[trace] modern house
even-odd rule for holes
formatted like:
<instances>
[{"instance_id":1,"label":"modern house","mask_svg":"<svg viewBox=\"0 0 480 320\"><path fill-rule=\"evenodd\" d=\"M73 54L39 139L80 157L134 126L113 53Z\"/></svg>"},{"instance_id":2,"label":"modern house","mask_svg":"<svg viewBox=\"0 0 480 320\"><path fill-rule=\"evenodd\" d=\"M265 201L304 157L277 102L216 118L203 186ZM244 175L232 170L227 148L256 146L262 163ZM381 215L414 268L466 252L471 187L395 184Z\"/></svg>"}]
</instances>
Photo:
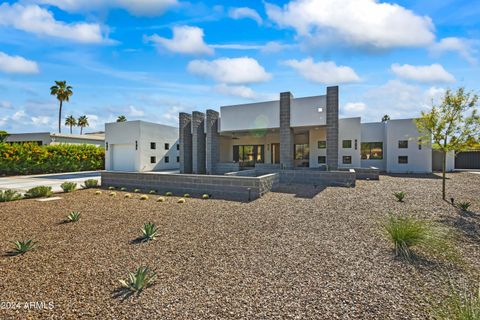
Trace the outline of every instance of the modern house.
<instances>
[{"instance_id":1,"label":"modern house","mask_svg":"<svg viewBox=\"0 0 480 320\"><path fill-rule=\"evenodd\" d=\"M91 133L87 133L82 135L74 134L65 134L45 132L39 132L37 133L17 133L11 134L6 138L5 142L10 143L35 143L39 145L71 144L91 144L104 147L105 135L103 132Z\"/></svg>"},{"instance_id":2,"label":"modern house","mask_svg":"<svg viewBox=\"0 0 480 320\"><path fill-rule=\"evenodd\" d=\"M266 167L282 169L313 168L328 170L375 167L383 171L394 173L432 173L432 150L428 143L421 142L413 119L393 120L375 123L361 123L361 117L339 119L339 87L328 87L326 95L298 98L294 98L290 92L281 93L279 100L221 107L219 112L207 109L206 114L196 111L191 114L180 113L179 117L180 169L181 173L212 174L221 174L242 169Z\"/></svg>"},{"instance_id":3,"label":"modern house","mask_svg":"<svg viewBox=\"0 0 480 320\"><path fill-rule=\"evenodd\" d=\"M106 170L113 171L138 172L170 170L178 170L180 165L178 138L178 128L159 124L142 121L129 121L125 122L117 122L105 124L105 146L106 150L105 161Z\"/></svg>"}]
</instances>

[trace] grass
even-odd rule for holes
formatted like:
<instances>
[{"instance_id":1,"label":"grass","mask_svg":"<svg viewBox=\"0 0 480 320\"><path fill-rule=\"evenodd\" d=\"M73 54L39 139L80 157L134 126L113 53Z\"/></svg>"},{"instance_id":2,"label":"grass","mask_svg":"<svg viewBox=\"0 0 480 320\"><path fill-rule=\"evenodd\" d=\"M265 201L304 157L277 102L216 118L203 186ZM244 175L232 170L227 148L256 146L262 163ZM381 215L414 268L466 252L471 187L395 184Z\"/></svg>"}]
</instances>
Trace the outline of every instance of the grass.
<instances>
[{"instance_id":1,"label":"grass","mask_svg":"<svg viewBox=\"0 0 480 320\"><path fill-rule=\"evenodd\" d=\"M23 254L29 251L34 250L36 246L36 242L33 241L33 239L28 239L30 240L21 241L17 241L13 242L14 244L14 249L13 253L16 255Z\"/></svg>"},{"instance_id":2,"label":"grass","mask_svg":"<svg viewBox=\"0 0 480 320\"><path fill-rule=\"evenodd\" d=\"M5 202L14 201L18 200L22 198L21 194L13 190L0 190L0 202Z\"/></svg>"},{"instance_id":3,"label":"grass","mask_svg":"<svg viewBox=\"0 0 480 320\"><path fill-rule=\"evenodd\" d=\"M94 179L88 179L84 181L84 185L82 187L85 189L94 188L98 187L98 180Z\"/></svg>"},{"instance_id":4,"label":"grass","mask_svg":"<svg viewBox=\"0 0 480 320\"><path fill-rule=\"evenodd\" d=\"M53 194L52 189L52 187L48 186L38 186L30 189L25 193L25 198L32 198L49 197Z\"/></svg>"},{"instance_id":5,"label":"grass","mask_svg":"<svg viewBox=\"0 0 480 320\"><path fill-rule=\"evenodd\" d=\"M146 267L140 267L134 272L128 272L128 280L120 280L122 287L131 291L139 293L146 288L154 284L156 277L156 273L151 270L150 268Z\"/></svg>"},{"instance_id":6,"label":"grass","mask_svg":"<svg viewBox=\"0 0 480 320\"><path fill-rule=\"evenodd\" d=\"M67 193L75 191L77 187L77 183L71 182L65 182L61 184L61 189L62 187L63 192Z\"/></svg>"},{"instance_id":7,"label":"grass","mask_svg":"<svg viewBox=\"0 0 480 320\"><path fill-rule=\"evenodd\" d=\"M465 288L462 293L452 287L450 296L446 299L442 301L441 306L437 309L433 309L432 315L434 319L443 320L448 320L452 319L459 320L476 320L480 319L480 286L475 293L473 292L468 292Z\"/></svg>"},{"instance_id":8,"label":"grass","mask_svg":"<svg viewBox=\"0 0 480 320\"><path fill-rule=\"evenodd\" d=\"M79 212L73 211L67 216L67 221L70 222L75 222L79 221L81 214Z\"/></svg>"}]
</instances>

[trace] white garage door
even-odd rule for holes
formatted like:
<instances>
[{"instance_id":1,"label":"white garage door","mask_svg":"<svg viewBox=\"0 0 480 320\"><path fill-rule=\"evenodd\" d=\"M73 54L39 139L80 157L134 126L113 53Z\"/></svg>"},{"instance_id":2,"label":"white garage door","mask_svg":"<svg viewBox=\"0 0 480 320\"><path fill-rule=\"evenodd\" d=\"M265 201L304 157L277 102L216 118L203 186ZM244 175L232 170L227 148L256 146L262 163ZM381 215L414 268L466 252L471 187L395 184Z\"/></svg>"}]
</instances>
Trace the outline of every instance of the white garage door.
<instances>
[{"instance_id":1,"label":"white garage door","mask_svg":"<svg viewBox=\"0 0 480 320\"><path fill-rule=\"evenodd\" d=\"M115 144L111 146L113 151L112 166L114 171L135 171L135 152L133 144Z\"/></svg>"}]
</instances>

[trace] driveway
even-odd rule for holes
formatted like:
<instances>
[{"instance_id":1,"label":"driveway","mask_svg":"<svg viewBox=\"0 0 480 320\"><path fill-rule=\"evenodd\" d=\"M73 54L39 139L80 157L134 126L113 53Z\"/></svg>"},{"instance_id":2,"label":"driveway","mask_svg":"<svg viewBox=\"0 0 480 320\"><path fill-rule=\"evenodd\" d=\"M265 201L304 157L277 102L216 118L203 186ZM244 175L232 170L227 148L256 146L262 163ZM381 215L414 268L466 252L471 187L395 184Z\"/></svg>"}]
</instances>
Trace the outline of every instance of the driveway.
<instances>
[{"instance_id":1,"label":"driveway","mask_svg":"<svg viewBox=\"0 0 480 320\"><path fill-rule=\"evenodd\" d=\"M54 192L58 192L62 191L60 185L64 182L77 182L77 189L86 179L96 179L101 183L100 171L86 171L84 172L78 172L40 175L20 176L4 177L0 179L0 189L13 189L20 192L24 192L33 187L42 185L47 186L51 186Z\"/></svg>"}]
</instances>

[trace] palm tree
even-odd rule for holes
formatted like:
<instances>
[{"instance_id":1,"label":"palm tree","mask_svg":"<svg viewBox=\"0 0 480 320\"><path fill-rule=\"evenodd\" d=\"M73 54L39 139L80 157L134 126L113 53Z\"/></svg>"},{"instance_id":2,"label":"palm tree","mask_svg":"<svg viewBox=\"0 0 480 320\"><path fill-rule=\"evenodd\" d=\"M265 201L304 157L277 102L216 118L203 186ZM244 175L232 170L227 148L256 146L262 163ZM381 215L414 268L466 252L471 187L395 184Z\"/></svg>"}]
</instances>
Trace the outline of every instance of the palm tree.
<instances>
[{"instance_id":1,"label":"palm tree","mask_svg":"<svg viewBox=\"0 0 480 320\"><path fill-rule=\"evenodd\" d=\"M67 85L66 81L55 81L55 85L50 88L51 94L51 95L55 95L57 99L59 102L59 110L58 127L59 133L61 133L61 129L62 109L63 103L64 101L68 102L71 95L72 96L73 94L72 87Z\"/></svg>"},{"instance_id":2,"label":"palm tree","mask_svg":"<svg viewBox=\"0 0 480 320\"><path fill-rule=\"evenodd\" d=\"M390 116L386 114L382 117L382 122L386 122L390 120Z\"/></svg>"},{"instance_id":3,"label":"palm tree","mask_svg":"<svg viewBox=\"0 0 480 320\"><path fill-rule=\"evenodd\" d=\"M82 136L83 132L83 128L89 126L88 119L88 118L85 114L84 116L80 116L77 122L77 124L80 128L80 133Z\"/></svg>"},{"instance_id":4,"label":"palm tree","mask_svg":"<svg viewBox=\"0 0 480 320\"><path fill-rule=\"evenodd\" d=\"M121 115L117 118L116 122L126 122L127 120L126 116L122 115Z\"/></svg>"},{"instance_id":5,"label":"palm tree","mask_svg":"<svg viewBox=\"0 0 480 320\"><path fill-rule=\"evenodd\" d=\"M65 125L70 127L70 134L72 134L72 127L77 125L77 120L72 116L74 115L71 115L67 117L65 121Z\"/></svg>"}]
</instances>

